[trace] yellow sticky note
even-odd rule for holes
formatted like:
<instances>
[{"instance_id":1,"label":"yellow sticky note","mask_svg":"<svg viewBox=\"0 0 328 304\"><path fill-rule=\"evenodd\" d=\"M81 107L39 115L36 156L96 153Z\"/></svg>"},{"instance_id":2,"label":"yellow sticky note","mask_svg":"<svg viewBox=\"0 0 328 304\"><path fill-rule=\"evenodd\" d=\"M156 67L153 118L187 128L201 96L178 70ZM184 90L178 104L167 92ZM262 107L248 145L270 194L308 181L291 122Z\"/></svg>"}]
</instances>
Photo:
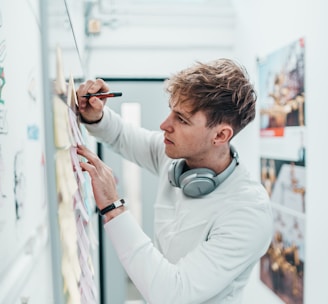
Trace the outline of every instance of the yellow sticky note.
<instances>
[{"instance_id":1,"label":"yellow sticky note","mask_svg":"<svg viewBox=\"0 0 328 304\"><path fill-rule=\"evenodd\" d=\"M57 96L54 96L53 104L54 110L54 129L55 147L59 149L67 148L70 147L71 143L70 130L69 123L68 108L66 104Z\"/></svg>"}]
</instances>

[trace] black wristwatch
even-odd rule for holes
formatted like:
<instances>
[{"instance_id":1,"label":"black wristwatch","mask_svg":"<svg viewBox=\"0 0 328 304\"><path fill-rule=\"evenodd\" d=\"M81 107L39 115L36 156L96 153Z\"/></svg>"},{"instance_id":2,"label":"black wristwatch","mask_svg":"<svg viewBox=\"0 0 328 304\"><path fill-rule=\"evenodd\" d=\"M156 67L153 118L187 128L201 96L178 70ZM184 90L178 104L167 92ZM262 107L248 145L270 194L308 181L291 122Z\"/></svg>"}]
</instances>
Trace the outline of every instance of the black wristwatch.
<instances>
[{"instance_id":1,"label":"black wristwatch","mask_svg":"<svg viewBox=\"0 0 328 304\"><path fill-rule=\"evenodd\" d=\"M125 203L124 199L120 199L116 201L110 205L102 209L101 210L97 208L97 210L100 215L104 215L108 212L117 208L124 205Z\"/></svg>"}]
</instances>

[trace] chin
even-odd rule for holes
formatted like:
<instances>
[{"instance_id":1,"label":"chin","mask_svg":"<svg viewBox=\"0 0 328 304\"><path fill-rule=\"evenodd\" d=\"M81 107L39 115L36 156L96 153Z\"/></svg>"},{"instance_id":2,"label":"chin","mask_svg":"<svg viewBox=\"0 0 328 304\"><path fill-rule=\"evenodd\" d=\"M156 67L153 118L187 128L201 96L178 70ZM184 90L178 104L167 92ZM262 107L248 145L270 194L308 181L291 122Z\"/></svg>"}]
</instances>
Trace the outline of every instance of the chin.
<instances>
[{"instance_id":1,"label":"chin","mask_svg":"<svg viewBox=\"0 0 328 304\"><path fill-rule=\"evenodd\" d=\"M165 150L165 154L170 158L174 159L181 158L179 156L174 153L173 154L171 150L171 152L166 149Z\"/></svg>"}]
</instances>

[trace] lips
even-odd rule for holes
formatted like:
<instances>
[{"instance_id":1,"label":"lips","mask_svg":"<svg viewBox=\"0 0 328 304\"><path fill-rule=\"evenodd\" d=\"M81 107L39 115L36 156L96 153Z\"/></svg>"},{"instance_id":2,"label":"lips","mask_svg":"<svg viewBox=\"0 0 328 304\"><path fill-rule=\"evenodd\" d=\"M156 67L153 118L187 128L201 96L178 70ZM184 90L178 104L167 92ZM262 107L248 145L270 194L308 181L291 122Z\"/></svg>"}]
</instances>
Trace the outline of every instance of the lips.
<instances>
[{"instance_id":1,"label":"lips","mask_svg":"<svg viewBox=\"0 0 328 304\"><path fill-rule=\"evenodd\" d=\"M169 140L167 137L164 137L164 143L167 144L172 144L170 145L174 144L173 141Z\"/></svg>"}]
</instances>

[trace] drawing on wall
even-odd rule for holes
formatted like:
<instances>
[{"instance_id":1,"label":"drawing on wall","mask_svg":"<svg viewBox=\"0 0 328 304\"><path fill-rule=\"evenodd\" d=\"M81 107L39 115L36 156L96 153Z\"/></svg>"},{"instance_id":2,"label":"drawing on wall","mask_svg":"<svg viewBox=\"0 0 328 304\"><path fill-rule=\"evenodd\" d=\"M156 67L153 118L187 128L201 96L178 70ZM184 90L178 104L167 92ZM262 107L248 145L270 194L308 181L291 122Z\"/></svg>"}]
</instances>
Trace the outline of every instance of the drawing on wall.
<instances>
[{"instance_id":1,"label":"drawing on wall","mask_svg":"<svg viewBox=\"0 0 328 304\"><path fill-rule=\"evenodd\" d=\"M28 78L28 82L27 89L29 97L32 102L36 102L37 101L36 84L35 73L34 68L30 73L30 74Z\"/></svg>"},{"instance_id":2,"label":"drawing on wall","mask_svg":"<svg viewBox=\"0 0 328 304\"><path fill-rule=\"evenodd\" d=\"M0 66L0 134L7 134L8 132L8 126L7 119L6 114L7 116L7 110L5 106L5 101L2 97L2 90L5 84L5 78L4 71L4 67Z\"/></svg>"},{"instance_id":3,"label":"drawing on wall","mask_svg":"<svg viewBox=\"0 0 328 304\"><path fill-rule=\"evenodd\" d=\"M306 146L305 138L306 132L304 109L305 103L304 80L304 40L300 39L259 61L260 103L261 126L260 153L261 182L270 196L274 217L274 231L271 244L266 254L261 258L260 269L260 278L280 299L289 304L303 304L304 274L305 254L304 256L305 240L304 236L306 221Z\"/></svg>"},{"instance_id":4,"label":"drawing on wall","mask_svg":"<svg viewBox=\"0 0 328 304\"><path fill-rule=\"evenodd\" d=\"M15 205L16 215L16 219L19 220L23 217L24 213L24 209L26 194L26 183L24 161L24 150L20 150L16 152L14 160L14 195Z\"/></svg>"},{"instance_id":5,"label":"drawing on wall","mask_svg":"<svg viewBox=\"0 0 328 304\"><path fill-rule=\"evenodd\" d=\"M29 99L28 106L29 110L30 108L30 113L29 117L30 121L27 122L27 139L29 140L38 141L40 137L40 128L37 119L38 115L37 114L38 105L37 94L37 90L36 86L37 86L35 75L35 69L31 69L27 79L27 91Z\"/></svg>"},{"instance_id":6,"label":"drawing on wall","mask_svg":"<svg viewBox=\"0 0 328 304\"><path fill-rule=\"evenodd\" d=\"M7 114L7 110L5 106L5 101L2 96L2 91L4 86L6 82L5 80L4 63L6 55L6 41L3 34L2 29L1 31L2 25L2 15L0 10L0 134L6 134L8 131L8 125L6 115Z\"/></svg>"},{"instance_id":7,"label":"drawing on wall","mask_svg":"<svg viewBox=\"0 0 328 304\"><path fill-rule=\"evenodd\" d=\"M6 198L6 194L4 192L3 181L5 177L5 167L3 159L2 151L2 147L0 143L0 209L4 203L4 202ZM0 230L1 232L1 227ZM0 224L1 226L1 222Z\"/></svg>"},{"instance_id":8,"label":"drawing on wall","mask_svg":"<svg viewBox=\"0 0 328 304\"><path fill-rule=\"evenodd\" d=\"M259 66L261 77L259 82L260 86L260 93L261 103L260 108L261 136L283 136L284 128L294 126L305 126L305 120L304 109L305 105L304 84L304 39L300 39L273 53L263 60L259 61Z\"/></svg>"}]
</instances>

